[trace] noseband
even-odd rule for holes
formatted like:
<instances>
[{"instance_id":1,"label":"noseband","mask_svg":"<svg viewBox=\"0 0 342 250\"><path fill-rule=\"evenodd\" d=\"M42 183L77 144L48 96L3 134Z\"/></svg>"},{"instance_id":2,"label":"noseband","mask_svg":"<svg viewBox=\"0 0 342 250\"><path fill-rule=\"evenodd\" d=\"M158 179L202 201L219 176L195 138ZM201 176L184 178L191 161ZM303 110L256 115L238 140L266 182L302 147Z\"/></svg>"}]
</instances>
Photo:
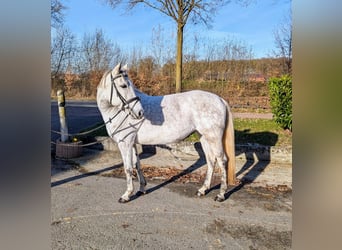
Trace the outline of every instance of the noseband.
<instances>
[{"instance_id":1,"label":"noseband","mask_svg":"<svg viewBox=\"0 0 342 250\"><path fill-rule=\"evenodd\" d=\"M136 96L128 100L125 99L120 93L115 83L115 80L121 77L127 77L127 74L122 73L113 77L112 73L111 76L111 91L110 100L110 104L112 104L113 90L113 85L119 99L121 100L122 104L121 110L129 109L131 115L135 116L132 109L140 99L138 96ZM135 102L132 108L128 105L133 102Z\"/></svg>"}]
</instances>

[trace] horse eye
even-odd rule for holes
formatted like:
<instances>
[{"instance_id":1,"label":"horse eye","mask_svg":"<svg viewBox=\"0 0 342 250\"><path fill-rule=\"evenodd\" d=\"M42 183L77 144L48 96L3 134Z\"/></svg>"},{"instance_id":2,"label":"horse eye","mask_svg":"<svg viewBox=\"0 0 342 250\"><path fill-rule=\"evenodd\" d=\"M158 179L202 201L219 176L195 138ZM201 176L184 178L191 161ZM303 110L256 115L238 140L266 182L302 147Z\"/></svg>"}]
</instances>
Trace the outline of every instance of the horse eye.
<instances>
[{"instance_id":1,"label":"horse eye","mask_svg":"<svg viewBox=\"0 0 342 250\"><path fill-rule=\"evenodd\" d=\"M122 85L119 87L123 88L127 88L129 86L125 84L126 85Z\"/></svg>"}]
</instances>

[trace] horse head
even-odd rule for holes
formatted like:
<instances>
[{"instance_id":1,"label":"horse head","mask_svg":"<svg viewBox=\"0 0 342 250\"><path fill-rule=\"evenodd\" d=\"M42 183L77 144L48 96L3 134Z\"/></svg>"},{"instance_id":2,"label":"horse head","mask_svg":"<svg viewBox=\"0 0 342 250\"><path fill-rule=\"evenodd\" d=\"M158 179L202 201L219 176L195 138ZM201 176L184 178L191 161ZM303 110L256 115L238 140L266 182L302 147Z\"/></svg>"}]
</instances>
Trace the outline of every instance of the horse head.
<instances>
[{"instance_id":1,"label":"horse head","mask_svg":"<svg viewBox=\"0 0 342 250\"><path fill-rule=\"evenodd\" d=\"M144 111L140 102L140 98L136 96L133 83L130 80L127 74L127 64L122 67L120 62L113 70L106 72L102 78L98 87L97 94L97 100L99 108L117 107L119 109L126 112L131 115L135 119L139 119L143 118Z\"/></svg>"}]
</instances>

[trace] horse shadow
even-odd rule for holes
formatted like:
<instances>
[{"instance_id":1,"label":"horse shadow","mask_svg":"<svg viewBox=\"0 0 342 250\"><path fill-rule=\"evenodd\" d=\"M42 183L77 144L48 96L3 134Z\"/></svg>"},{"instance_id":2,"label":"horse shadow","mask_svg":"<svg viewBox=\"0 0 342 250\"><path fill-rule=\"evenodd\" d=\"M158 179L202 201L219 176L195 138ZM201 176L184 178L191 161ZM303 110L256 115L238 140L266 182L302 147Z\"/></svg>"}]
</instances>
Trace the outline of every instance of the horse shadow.
<instances>
[{"instance_id":1,"label":"horse shadow","mask_svg":"<svg viewBox=\"0 0 342 250\"><path fill-rule=\"evenodd\" d=\"M102 169L89 172L82 173L79 175L77 175L65 178L65 179L55 181L50 183L50 186L51 188L65 184L69 182L71 182L82 179L87 177L92 176L100 175L101 173L124 167L123 166L122 162L113 166Z\"/></svg>"},{"instance_id":2,"label":"horse shadow","mask_svg":"<svg viewBox=\"0 0 342 250\"><path fill-rule=\"evenodd\" d=\"M229 186L231 188L225 195L225 199L227 199L233 194L238 191L246 185L254 182L257 178L267 167L271 161L271 147L277 143L278 139L278 135L272 132L266 131L262 132L250 133L250 130L235 130L235 137L240 141L241 138L243 145L238 144L234 145L236 149L235 156L244 155L246 161L236 174L238 181L236 185ZM177 180L183 176L189 174L203 166L206 165L206 160L200 142L196 142L194 146L199 156L197 161L189 167L178 174L159 184L146 190L147 195ZM156 146L143 146L143 151L140 155L141 160L156 154ZM206 193L209 193L220 188L220 184L216 184L210 188ZM140 196L140 193L132 197L132 200Z\"/></svg>"},{"instance_id":3,"label":"horse shadow","mask_svg":"<svg viewBox=\"0 0 342 250\"><path fill-rule=\"evenodd\" d=\"M238 180L237 184L232 187L225 195L225 199L227 199L233 194L243 188L245 185L253 183L263 172L271 162L271 147L276 145L278 139L278 135L272 132L266 131L262 132L250 133L250 129L239 131L235 129L235 136L238 140L244 142L235 146L236 150L235 155L238 156L243 155L246 160L244 164L236 174ZM212 189L218 189L220 185L216 185Z\"/></svg>"},{"instance_id":4,"label":"horse shadow","mask_svg":"<svg viewBox=\"0 0 342 250\"><path fill-rule=\"evenodd\" d=\"M265 132L251 133L247 130L239 131L235 129L235 137L240 141L242 137L243 144L235 144L236 151L235 155L237 156L244 155L246 161L242 167L236 172L236 176L239 181L237 185L230 186L230 190L226 192L225 199L227 199L236 192L243 188L247 184L253 183L256 179L267 167L271 161L271 147L275 145L278 140L278 135L274 133L266 131ZM182 177L206 165L206 161L202 147L200 142L195 142L194 147L200 157L190 166L178 174L161 183L147 189L146 194L152 193L153 192L176 181ZM97 175L103 172L123 167L122 163L111 167L88 173L83 173L80 175L71 177L51 183L51 187L59 186L68 182L94 175ZM165 145L142 145L142 151L139 155L139 159L145 159L157 154L157 147L163 147L170 150L172 149ZM209 193L220 188L220 184L216 184L209 189L206 193ZM136 193L131 197L131 201L137 198L142 194ZM266 145L258 144L263 141Z\"/></svg>"}]
</instances>

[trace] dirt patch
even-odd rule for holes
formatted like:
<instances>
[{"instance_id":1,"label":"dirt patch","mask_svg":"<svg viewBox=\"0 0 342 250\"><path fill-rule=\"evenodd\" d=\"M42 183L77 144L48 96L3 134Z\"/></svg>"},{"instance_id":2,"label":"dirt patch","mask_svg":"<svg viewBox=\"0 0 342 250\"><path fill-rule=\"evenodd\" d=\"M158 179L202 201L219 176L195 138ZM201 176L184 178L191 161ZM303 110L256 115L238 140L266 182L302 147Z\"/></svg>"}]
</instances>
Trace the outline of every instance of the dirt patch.
<instances>
[{"instance_id":1,"label":"dirt patch","mask_svg":"<svg viewBox=\"0 0 342 250\"><path fill-rule=\"evenodd\" d=\"M280 231L274 230L270 231L261 226L255 225L233 224L221 219L215 219L212 223L206 226L205 232L209 234L222 236L229 235L233 238L239 240L248 240L250 245L248 249L291 249L292 235L292 231Z\"/></svg>"},{"instance_id":2,"label":"dirt patch","mask_svg":"<svg viewBox=\"0 0 342 250\"><path fill-rule=\"evenodd\" d=\"M289 189L285 191L280 190L275 187L255 187L247 185L237 191L232 193L229 198L230 199L238 201L243 204L247 208L251 209L257 206L258 207L266 211L277 211L292 212L292 190Z\"/></svg>"},{"instance_id":3,"label":"dirt patch","mask_svg":"<svg viewBox=\"0 0 342 250\"><path fill-rule=\"evenodd\" d=\"M142 165L141 167L144 177L149 181L163 181L170 180L179 183L198 183L204 181L205 174L195 173L191 172L191 170L181 170L174 167L156 167L149 165ZM125 172L123 167L112 170L111 172L103 174L102 176L109 177L126 178ZM133 178L136 179L137 177L136 170L133 173Z\"/></svg>"},{"instance_id":4,"label":"dirt patch","mask_svg":"<svg viewBox=\"0 0 342 250\"><path fill-rule=\"evenodd\" d=\"M228 206L235 206L234 204L242 205L247 209L253 209L257 206L265 211L275 212L277 211L292 212L292 191L288 191L284 192L280 191L274 187L270 188L260 187L245 186L235 191L234 190L235 187L230 187L227 193L232 193L226 198L231 200L236 201L236 203L232 203ZM171 191L187 197L192 198L197 197L196 194L202 183L189 183L185 185L179 183L175 183L172 185L167 186ZM220 186L217 181L217 184L212 186L208 193L205 197L214 198L218 193Z\"/></svg>"},{"instance_id":5,"label":"dirt patch","mask_svg":"<svg viewBox=\"0 0 342 250\"><path fill-rule=\"evenodd\" d=\"M169 190L173 192L177 193L183 196L185 196L191 198L197 197L197 192L201 185L193 183L190 183L186 185L178 184L176 184L168 186Z\"/></svg>"}]
</instances>

